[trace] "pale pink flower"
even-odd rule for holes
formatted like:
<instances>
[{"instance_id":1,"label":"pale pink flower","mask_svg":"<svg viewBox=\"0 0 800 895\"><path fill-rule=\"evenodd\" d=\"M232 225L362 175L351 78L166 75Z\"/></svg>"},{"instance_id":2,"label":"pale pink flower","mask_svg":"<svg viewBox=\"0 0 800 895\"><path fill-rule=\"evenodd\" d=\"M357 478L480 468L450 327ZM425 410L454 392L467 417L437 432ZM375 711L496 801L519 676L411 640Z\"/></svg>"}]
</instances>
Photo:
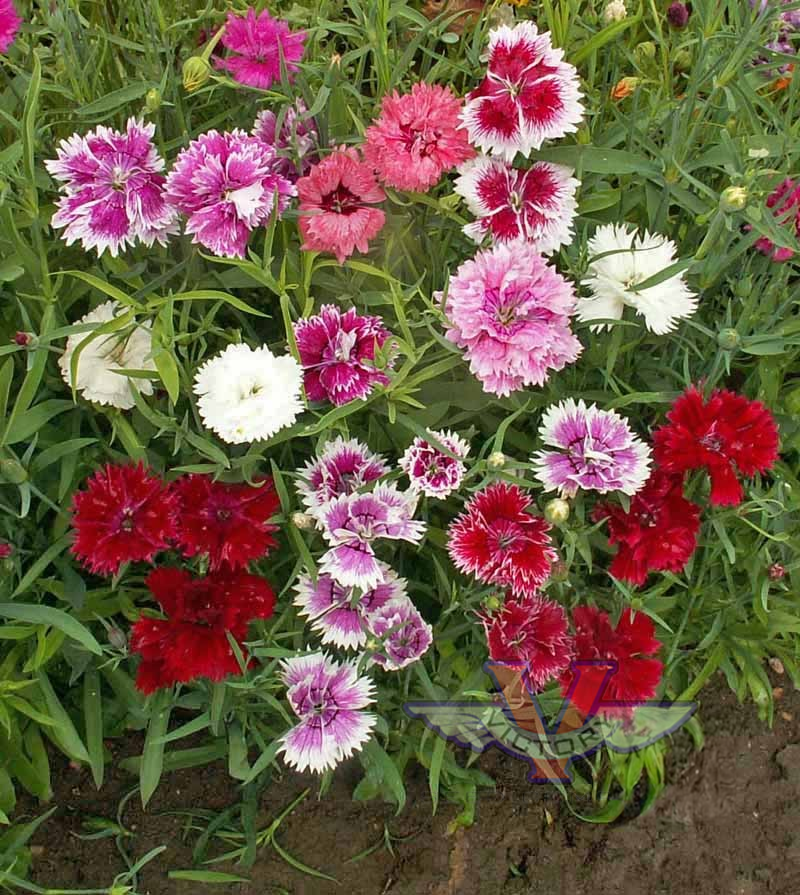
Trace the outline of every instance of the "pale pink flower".
<instances>
[{"instance_id":1,"label":"pale pink flower","mask_svg":"<svg viewBox=\"0 0 800 895\"><path fill-rule=\"evenodd\" d=\"M305 32L292 32L286 22L274 19L266 9L257 14L251 6L244 16L229 11L221 43L233 53L216 63L219 67L225 69L240 83L262 89L267 89L276 81L281 80L281 62L289 75L299 69L298 63L303 56Z\"/></svg>"},{"instance_id":2,"label":"pale pink flower","mask_svg":"<svg viewBox=\"0 0 800 895\"><path fill-rule=\"evenodd\" d=\"M411 489L431 497L443 499L459 488L466 472L466 467L462 460L469 454L469 444L457 435L449 431L430 431L431 441L418 436L406 450L398 464L409 477ZM453 456L448 455L433 443L433 439L448 449Z\"/></svg>"}]
</instances>

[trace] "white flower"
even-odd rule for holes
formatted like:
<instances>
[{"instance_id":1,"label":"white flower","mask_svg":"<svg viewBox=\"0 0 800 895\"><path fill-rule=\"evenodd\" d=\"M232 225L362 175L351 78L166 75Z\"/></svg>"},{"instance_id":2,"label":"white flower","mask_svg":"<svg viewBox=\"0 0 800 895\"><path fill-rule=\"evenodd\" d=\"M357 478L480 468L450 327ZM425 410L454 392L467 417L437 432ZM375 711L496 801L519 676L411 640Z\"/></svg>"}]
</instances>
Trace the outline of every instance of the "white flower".
<instances>
[{"instance_id":1,"label":"white flower","mask_svg":"<svg viewBox=\"0 0 800 895\"><path fill-rule=\"evenodd\" d=\"M621 21L627 17L627 11L624 0L611 0L607 4L603 12L603 20L608 24Z\"/></svg>"},{"instance_id":2,"label":"white flower","mask_svg":"<svg viewBox=\"0 0 800 895\"><path fill-rule=\"evenodd\" d=\"M599 227L588 244L589 254L595 259L590 262L585 282L592 292L592 296L579 298L577 309L578 320L621 319L625 304L631 307L642 316L648 329L657 334L664 334L674 330L677 320L690 316L696 310L698 298L685 283L683 272L642 290L636 286L664 271L676 261L676 246L672 241L661 235L652 235L646 231L640 236L636 230L628 230L626 225L607 224ZM591 328L595 331L604 328L602 324Z\"/></svg>"},{"instance_id":3,"label":"white flower","mask_svg":"<svg viewBox=\"0 0 800 895\"><path fill-rule=\"evenodd\" d=\"M303 378L302 368L290 355L274 356L266 345L253 350L247 344L231 344L222 353L203 364L195 376L194 391L199 397L198 408L204 423L226 442L236 444L267 439L284 427L291 425L303 408L301 393Z\"/></svg>"},{"instance_id":4,"label":"white flower","mask_svg":"<svg viewBox=\"0 0 800 895\"><path fill-rule=\"evenodd\" d=\"M103 405L109 405L122 409L131 409L135 404L131 380L123 373L127 370L156 370L152 357L152 341L150 321L118 331L92 338L93 330L88 330L68 336L64 352L59 360L62 376L69 387L73 386L71 365L74 353L80 344L91 337L78 356L76 389L86 400ZM96 324L96 329L122 315L117 302L112 300L100 305L79 320L77 324ZM153 381L143 378L135 378L135 387L142 395L153 394Z\"/></svg>"}]
</instances>

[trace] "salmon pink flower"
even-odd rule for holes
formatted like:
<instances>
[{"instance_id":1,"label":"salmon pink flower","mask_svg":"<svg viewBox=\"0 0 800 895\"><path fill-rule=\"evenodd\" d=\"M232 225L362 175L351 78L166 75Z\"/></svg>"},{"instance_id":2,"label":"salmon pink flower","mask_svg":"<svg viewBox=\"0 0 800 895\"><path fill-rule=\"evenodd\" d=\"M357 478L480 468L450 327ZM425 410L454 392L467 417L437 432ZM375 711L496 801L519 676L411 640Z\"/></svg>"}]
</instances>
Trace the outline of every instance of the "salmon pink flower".
<instances>
[{"instance_id":1,"label":"salmon pink flower","mask_svg":"<svg viewBox=\"0 0 800 895\"><path fill-rule=\"evenodd\" d=\"M297 184L301 217L299 223L301 233L304 239L303 250L327 252L335 255L340 264L356 250L365 253L369 250L369 241L379 233L385 222L385 212L373 206L383 201L387 197L376 181L372 166L362 160L355 148L339 148L316 165Z\"/></svg>"},{"instance_id":2,"label":"salmon pink flower","mask_svg":"<svg viewBox=\"0 0 800 895\"><path fill-rule=\"evenodd\" d=\"M18 14L12 0L0 0L0 53L5 54L15 39L22 21L21 17Z\"/></svg>"},{"instance_id":3,"label":"salmon pink flower","mask_svg":"<svg viewBox=\"0 0 800 895\"><path fill-rule=\"evenodd\" d=\"M244 16L229 11L221 41L224 47L231 51L231 55L217 62L218 67L229 71L235 80L242 84L266 90L275 82L282 79L282 67L290 75L298 70L298 63L304 54L305 32L292 32L284 21L274 19L266 9L257 14L251 7Z\"/></svg>"},{"instance_id":4,"label":"salmon pink flower","mask_svg":"<svg viewBox=\"0 0 800 895\"><path fill-rule=\"evenodd\" d=\"M445 453L432 442L418 436L406 450L398 463L409 478L411 489L431 497L443 499L459 488L466 472L466 466L462 461L469 453L469 444L451 431L431 431L430 435L439 443L448 449L453 456Z\"/></svg>"}]
</instances>

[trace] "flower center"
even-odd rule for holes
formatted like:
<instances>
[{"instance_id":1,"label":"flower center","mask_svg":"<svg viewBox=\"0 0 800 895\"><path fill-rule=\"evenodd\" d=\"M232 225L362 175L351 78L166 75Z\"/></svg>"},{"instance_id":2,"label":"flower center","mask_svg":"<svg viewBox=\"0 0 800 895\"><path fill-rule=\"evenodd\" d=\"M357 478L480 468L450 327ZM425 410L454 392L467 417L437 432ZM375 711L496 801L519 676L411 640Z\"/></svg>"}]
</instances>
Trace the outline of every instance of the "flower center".
<instances>
[{"instance_id":1,"label":"flower center","mask_svg":"<svg viewBox=\"0 0 800 895\"><path fill-rule=\"evenodd\" d=\"M231 518L232 514L230 510L226 509L218 509L216 513L216 517L218 521L226 521Z\"/></svg>"},{"instance_id":2,"label":"flower center","mask_svg":"<svg viewBox=\"0 0 800 895\"><path fill-rule=\"evenodd\" d=\"M355 212L361 205L359 198L351 191L347 187L340 185L333 191L329 193L322 199L321 204L324 209L339 214L349 214Z\"/></svg>"}]
</instances>

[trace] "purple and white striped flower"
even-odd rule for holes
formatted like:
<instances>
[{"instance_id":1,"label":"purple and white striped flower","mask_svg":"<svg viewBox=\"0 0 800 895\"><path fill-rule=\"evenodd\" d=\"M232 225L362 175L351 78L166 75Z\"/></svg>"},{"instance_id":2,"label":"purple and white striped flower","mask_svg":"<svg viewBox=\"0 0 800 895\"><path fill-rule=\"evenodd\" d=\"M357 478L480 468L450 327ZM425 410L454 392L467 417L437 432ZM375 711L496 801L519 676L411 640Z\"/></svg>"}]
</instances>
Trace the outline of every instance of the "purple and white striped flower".
<instances>
[{"instance_id":1,"label":"purple and white striped flower","mask_svg":"<svg viewBox=\"0 0 800 895\"><path fill-rule=\"evenodd\" d=\"M459 488L466 472L466 467L462 460L469 454L469 444L451 431L430 431L431 436L457 457L449 456L434 444L420 437L416 437L400 459L399 464L410 480L410 487L413 491L423 493L428 496L443 499Z\"/></svg>"},{"instance_id":2,"label":"purple and white striped flower","mask_svg":"<svg viewBox=\"0 0 800 895\"><path fill-rule=\"evenodd\" d=\"M417 499L416 495L399 492L394 484L379 483L372 492L360 494L345 494L329 502L320 513L323 535L331 546L320 560L320 571L329 574L340 584L347 587L372 588L384 581L384 567L374 554L373 543L379 539L402 540L418 544L425 531L425 523L413 520Z\"/></svg>"},{"instance_id":3,"label":"purple and white striped flower","mask_svg":"<svg viewBox=\"0 0 800 895\"><path fill-rule=\"evenodd\" d=\"M275 148L277 156L275 170L294 184L300 176L306 175L311 168L319 141L318 133L314 120L307 117L307 108L303 100L298 98L292 106L286 107L282 125L278 131L278 116L273 110L262 110L257 115L252 132L254 136Z\"/></svg>"},{"instance_id":4,"label":"purple and white striped flower","mask_svg":"<svg viewBox=\"0 0 800 895\"><path fill-rule=\"evenodd\" d=\"M432 628L424 619L408 597L389 601L369 617L370 633L381 641L372 657L373 661L387 671L398 671L421 658L428 651L433 639Z\"/></svg>"},{"instance_id":5,"label":"purple and white striped flower","mask_svg":"<svg viewBox=\"0 0 800 895\"><path fill-rule=\"evenodd\" d=\"M634 495L643 487L649 476L650 448L632 433L627 421L615 412L601 410L594 404L587 406L581 399L577 403L571 398L547 409L543 416L538 435L544 443L558 450L541 451L533 456L537 477L547 491L558 490L562 496L573 497L579 489L597 491L601 493L618 490L628 495Z\"/></svg>"},{"instance_id":6,"label":"purple and white striped flower","mask_svg":"<svg viewBox=\"0 0 800 895\"><path fill-rule=\"evenodd\" d=\"M321 653L286 659L282 664L282 680L288 689L287 696L291 708L300 721L283 736L279 750L287 764L300 771L309 769L318 773L331 769L360 749L368 739L376 722L376 716L362 710L374 701L374 684L369 678L359 675L354 663L338 663Z\"/></svg>"},{"instance_id":7,"label":"purple and white striped flower","mask_svg":"<svg viewBox=\"0 0 800 895\"><path fill-rule=\"evenodd\" d=\"M358 592L340 585L328 574L319 575L316 582L307 574L299 575L294 603L300 610L300 614L308 617L312 629L321 636L322 643L346 649L362 648L367 643L368 621L373 614L389 602L406 596L406 581L386 567L384 571L384 581L368 591Z\"/></svg>"},{"instance_id":8,"label":"purple and white striped flower","mask_svg":"<svg viewBox=\"0 0 800 895\"><path fill-rule=\"evenodd\" d=\"M125 133L101 125L82 136L77 133L60 143L56 159L44 162L48 171L61 185L62 195L51 223L54 228L64 228L63 237L68 246L79 240L85 250L96 249L101 256L107 249L112 256L139 242L151 247L155 241L165 246L169 236L178 232L177 213L165 196L164 161L153 144L155 124L138 122L133 116L127 122Z\"/></svg>"},{"instance_id":9,"label":"purple and white striped flower","mask_svg":"<svg viewBox=\"0 0 800 895\"><path fill-rule=\"evenodd\" d=\"M307 462L304 468L297 471L298 479L296 488L309 513L317 519L325 506L332 500L340 496L354 493L370 482L377 480L388 472L388 466L382 458L356 439L346 440L340 436L328 442L315 460Z\"/></svg>"}]
</instances>

